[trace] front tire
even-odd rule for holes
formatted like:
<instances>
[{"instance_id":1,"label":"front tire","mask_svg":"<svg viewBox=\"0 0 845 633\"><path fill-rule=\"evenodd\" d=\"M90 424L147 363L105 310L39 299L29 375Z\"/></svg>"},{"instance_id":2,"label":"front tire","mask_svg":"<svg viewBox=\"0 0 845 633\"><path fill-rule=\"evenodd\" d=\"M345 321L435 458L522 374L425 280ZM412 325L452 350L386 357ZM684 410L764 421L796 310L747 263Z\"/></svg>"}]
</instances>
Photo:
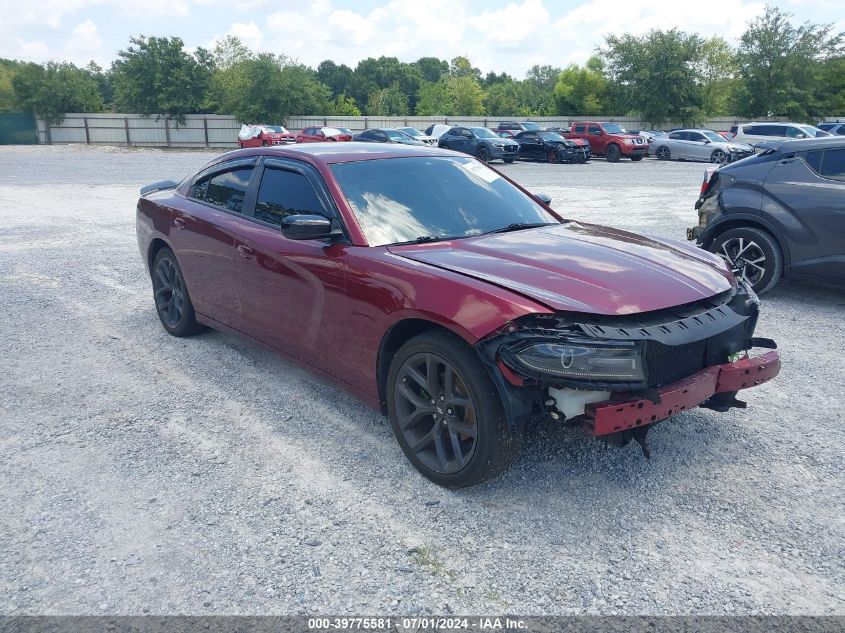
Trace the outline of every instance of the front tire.
<instances>
[{"instance_id":1,"label":"front tire","mask_svg":"<svg viewBox=\"0 0 845 633\"><path fill-rule=\"evenodd\" d=\"M779 280L783 271L783 257L778 243L771 234L755 227L742 227L728 230L715 238L709 249L712 252L720 255L726 260L738 279L742 279L749 283L757 294L761 294L771 289Z\"/></svg>"},{"instance_id":2,"label":"front tire","mask_svg":"<svg viewBox=\"0 0 845 633\"><path fill-rule=\"evenodd\" d=\"M621 150L616 144L612 144L607 147L606 152L606 161L614 163L619 162L621 155Z\"/></svg>"},{"instance_id":3,"label":"front tire","mask_svg":"<svg viewBox=\"0 0 845 633\"><path fill-rule=\"evenodd\" d=\"M513 158L506 158L504 159L503 159L505 163L510 164L514 163L515 159Z\"/></svg>"},{"instance_id":4,"label":"front tire","mask_svg":"<svg viewBox=\"0 0 845 633\"><path fill-rule=\"evenodd\" d=\"M710 158L710 162L716 164L723 165L729 162L729 157L727 153L721 150L716 150L712 152Z\"/></svg>"},{"instance_id":5,"label":"front tire","mask_svg":"<svg viewBox=\"0 0 845 633\"><path fill-rule=\"evenodd\" d=\"M196 321L194 309L178 262L171 248L166 247L159 250L154 259L152 270L153 289L155 306L162 325L167 332L173 336L180 337L190 336L202 331L203 327Z\"/></svg>"},{"instance_id":6,"label":"front tire","mask_svg":"<svg viewBox=\"0 0 845 633\"><path fill-rule=\"evenodd\" d=\"M656 151L655 154L658 160L667 161L671 159L671 153L668 147L664 146L659 146Z\"/></svg>"},{"instance_id":7,"label":"front tire","mask_svg":"<svg viewBox=\"0 0 845 633\"><path fill-rule=\"evenodd\" d=\"M403 345L394 357L389 370L386 393L389 418L395 435L406 457L421 474L435 483L448 488L469 487L496 476L508 467L518 453L523 433L511 428L497 389L475 351L453 333L442 330L432 330L413 338Z\"/></svg>"},{"instance_id":8,"label":"front tire","mask_svg":"<svg viewBox=\"0 0 845 633\"><path fill-rule=\"evenodd\" d=\"M643 160L644 156L642 155L633 155L629 158L634 162L638 162L642 160Z\"/></svg>"},{"instance_id":9,"label":"front tire","mask_svg":"<svg viewBox=\"0 0 845 633\"><path fill-rule=\"evenodd\" d=\"M478 159L487 164L490 160L490 153L488 149L484 147L478 148L478 150L476 155Z\"/></svg>"}]
</instances>

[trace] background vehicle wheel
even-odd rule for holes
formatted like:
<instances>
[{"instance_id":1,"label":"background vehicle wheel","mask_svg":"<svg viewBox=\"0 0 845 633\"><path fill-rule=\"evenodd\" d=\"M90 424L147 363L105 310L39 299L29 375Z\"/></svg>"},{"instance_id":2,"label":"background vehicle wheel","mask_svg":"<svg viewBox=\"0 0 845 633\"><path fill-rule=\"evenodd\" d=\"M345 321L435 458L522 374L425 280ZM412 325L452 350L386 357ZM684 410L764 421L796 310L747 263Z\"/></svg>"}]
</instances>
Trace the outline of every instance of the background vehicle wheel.
<instances>
[{"instance_id":1,"label":"background vehicle wheel","mask_svg":"<svg viewBox=\"0 0 845 633\"><path fill-rule=\"evenodd\" d=\"M641 161L644 157L643 155L633 155L630 157L632 161L637 162Z\"/></svg>"},{"instance_id":2,"label":"background vehicle wheel","mask_svg":"<svg viewBox=\"0 0 845 633\"><path fill-rule=\"evenodd\" d=\"M269 142L265 140L263 141L262 142L262 146L265 147L269 146Z\"/></svg>"},{"instance_id":3,"label":"background vehicle wheel","mask_svg":"<svg viewBox=\"0 0 845 633\"><path fill-rule=\"evenodd\" d=\"M196 321L192 303L177 260L172 250L168 248L163 248L155 255L152 271L152 276L155 306L162 325L169 334L178 337L190 336L204 330L202 326Z\"/></svg>"},{"instance_id":4,"label":"background vehicle wheel","mask_svg":"<svg viewBox=\"0 0 845 633\"><path fill-rule=\"evenodd\" d=\"M511 463L521 447L522 432L512 430L497 390L474 350L452 332L433 330L415 337L402 346L394 358L389 371L386 391L389 416L394 433L405 455L419 472L438 485L453 488L472 486L497 475Z\"/></svg>"},{"instance_id":5,"label":"background vehicle wheel","mask_svg":"<svg viewBox=\"0 0 845 633\"><path fill-rule=\"evenodd\" d=\"M656 151L655 154L658 160L670 160L671 156L671 153L668 147L664 146L659 146Z\"/></svg>"},{"instance_id":6,"label":"background vehicle wheel","mask_svg":"<svg viewBox=\"0 0 845 633\"><path fill-rule=\"evenodd\" d=\"M710 162L718 164L724 164L728 162L728 157L727 153L721 150L714 150L710 157Z\"/></svg>"},{"instance_id":7,"label":"background vehicle wheel","mask_svg":"<svg viewBox=\"0 0 845 633\"><path fill-rule=\"evenodd\" d=\"M547 153L547 159L548 163L555 163L559 162L559 157L558 153L554 150L549 150Z\"/></svg>"},{"instance_id":8,"label":"background vehicle wheel","mask_svg":"<svg viewBox=\"0 0 845 633\"><path fill-rule=\"evenodd\" d=\"M490 158L490 153L488 149L484 147L478 148L478 150L476 155L478 159L485 163L489 162Z\"/></svg>"},{"instance_id":9,"label":"background vehicle wheel","mask_svg":"<svg viewBox=\"0 0 845 633\"><path fill-rule=\"evenodd\" d=\"M752 227L742 227L728 230L715 238L709 250L725 258L737 278L741 278L751 285L755 292L759 294L767 291L773 287L781 277L783 269L783 257L778 244L774 237L765 231Z\"/></svg>"},{"instance_id":10,"label":"background vehicle wheel","mask_svg":"<svg viewBox=\"0 0 845 633\"><path fill-rule=\"evenodd\" d=\"M506 158L504 159L503 159L505 163L510 164L514 162L516 160L512 158Z\"/></svg>"},{"instance_id":11,"label":"background vehicle wheel","mask_svg":"<svg viewBox=\"0 0 845 633\"><path fill-rule=\"evenodd\" d=\"M621 156L621 152L619 146L614 144L610 144L606 149L606 160L609 162L619 162Z\"/></svg>"}]
</instances>

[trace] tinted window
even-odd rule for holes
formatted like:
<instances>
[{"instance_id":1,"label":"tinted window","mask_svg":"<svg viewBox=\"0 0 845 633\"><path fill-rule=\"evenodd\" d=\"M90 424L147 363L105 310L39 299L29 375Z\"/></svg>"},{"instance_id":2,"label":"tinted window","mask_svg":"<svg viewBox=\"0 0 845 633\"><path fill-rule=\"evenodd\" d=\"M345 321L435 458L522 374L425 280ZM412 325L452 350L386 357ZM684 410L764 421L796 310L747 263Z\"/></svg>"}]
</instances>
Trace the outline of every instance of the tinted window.
<instances>
[{"instance_id":1,"label":"tinted window","mask_svg":"<svg viewBox=\"0 0 845 633\"><path fill-rule=\"evenodd\" d=\"M670 139L675 140L686 140L687 136L688 135L684 132L673 132L668 135L669 140Z\"/></svg>"},{"instance_id":2,"label":"tinted window","mask_svg":"<svg viewBox=\"0 0 845 633\"><path fill-rule=\"evenodd\" d=\"M375 134L373 132L369 131L364 131L358 136L362 139L369 140L371 140L375 138Z\"/></svg>"},{"instance_id":3,"label":"tinted window","mask_svg":"<svg viewBox=\"0 0 845 633\"><path fill-rule=\"evenodd\" d=\"M697 132L688 132L687 135L687 139L690 141L703 142L705 139L703 135Z\"/></svg>"},{"instance_id":4,"label":"tinted window","mask_svg":"<svg viewBox=\"0 0 845 633\"><path fill-rule=\"evenodd\" d=\"M264 170L255 205L255 218L262 221L277 225L281 224L282 219L290 215L301 214L311 214L326 215L320 202L309 180L301 174L294 172L269 167Z\"/></svg>"},{"instance_id":5,"label":"tinted window","mask_svg":"<svg viewBox=\"0 0 845 633\"><path fill-rule=\"evenodd\" d=\"M761 125L757 127L757 132L754 132L758 135L777 137L786 137L786 126L770 125Z\"/></svg>"},{"instance_id":6,"label":"tinted window","mask_svg":"<svg viewBox=\"0 0 845 633\"><path fill-rule=\"evenodd\" d=\"M836 135L845 136L845 125L842 125L836 129Z\"/></svg>"},{"instance_id":7,"label":"tinted window","mask_svg":"<svg viewBox=\"0 0 845 633\"><path fill-rule=\"evenodd\" d=\"M205 177L197 182L194 187L193 197L206 202L226 209L232 212L243 213L243 204L251 175L253 170L253 166L248 166L217 173Z\"/></svg>"},{"instance_id":8,"label":"tinted window","mask_svg":"<svg viewBox=\"0 0 845 633\"><path fill-rule=\"evenodd\" d=\"M574 127L574 132L579 133L584 133L585 129L585 125L583 124L576 124Z\"/></svg>"},{"instance_id":9,"label":"tinted window","mask_svg":"<svg viewBox=\"0 0 845 633\"><path fill-rule=\"evenodd\" d=\"M601 128L597 125L590 125L589 128L589 132L587 133L597 135L601 133Z\"/></svg>"},{"instance_id":10,"label":"tinted window","mask_svg":"<svg viewBox=\"0 0 845 633\"><path fill-rule=\"evenodd\" d=\"M823 150L817 150L815 151L809 151L805 156L805 160L814 171L821 174L821 166Z\"/></svg>"},{"instance_id":11,"label":"tinted window","mask_svg":"<svg viewBox=\"0 0 845 633\"><path fill-rule=\"evenodd\" d=\"M522 124L523 129L532 131L539 130L540 128L539 124L538 124L531 122L526 122Z\"/></svg>"},{"instance_id":12,"label":"tinted window","mask_svg":"<svg viewBox=\"0 0 845 633\"><path fill-rule=\"evenodd\" d=\"M422 236L449 237L468 237L517 223L558 223L557 219L546 211L535 201L491 169L470 158L450 157L410 157L372 160L334 164L331 168L370 245L374 246L414 240Z\"/></svg>"},{"instance_id":13,"label":"tinted window","mask_svg":"<svg viewBox=\"0 0 845 633\"><path fill-rule=\"evenodd\" d=\"M790 126L786 130L786 136L790 138L797 138L807 136L807 134L798 128Z\"/></svg>"},{"instance_id":14,"label":"tinted window","mask_svg":"<svg viewBox=\"0 0 845 633\"><path fill-rule=\"evenodd\" d=\"M840 180L845 180L845 149L829 149L825 150L817 150L807 152L805 159L812 169L816 172L825 177Z\"/></svg>"}]
</instances>

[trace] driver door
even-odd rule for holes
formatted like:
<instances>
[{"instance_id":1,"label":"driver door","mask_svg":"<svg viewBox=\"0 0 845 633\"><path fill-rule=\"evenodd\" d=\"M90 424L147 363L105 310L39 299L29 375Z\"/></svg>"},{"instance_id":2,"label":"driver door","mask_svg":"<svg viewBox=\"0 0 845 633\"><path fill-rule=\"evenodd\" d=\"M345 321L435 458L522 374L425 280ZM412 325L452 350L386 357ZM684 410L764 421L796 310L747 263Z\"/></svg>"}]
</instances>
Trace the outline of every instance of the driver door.
<instances>
[{"instance_id":1,"label":"driver door","mask_svg":"<svg viewBox=\"0 0 845 633\"><path fill-rule=\"evenodd\" d=\"M347 315L345 289L346 243L324 240L293 240L285 237L280 230L282 218L295 214L315 214L337 218L334 206L319 174L306 164L293 159L266 159L256 176L255 194L249 208L248 219L236 236L235 250L236 274L242 314L241 329L260 341L340 378L345 374L343 364L336 352L336 342L344 340Z\"/></svg>"}]
</instances>

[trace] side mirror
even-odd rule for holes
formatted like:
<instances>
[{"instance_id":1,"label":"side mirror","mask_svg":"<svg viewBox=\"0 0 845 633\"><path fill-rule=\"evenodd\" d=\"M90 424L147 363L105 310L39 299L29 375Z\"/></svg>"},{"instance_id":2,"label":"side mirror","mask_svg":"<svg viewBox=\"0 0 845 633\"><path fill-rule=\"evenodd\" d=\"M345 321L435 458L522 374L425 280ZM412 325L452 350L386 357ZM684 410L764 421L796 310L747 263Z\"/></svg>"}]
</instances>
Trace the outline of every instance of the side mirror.
<instances>
[{"instance_id":1,"label":"side mirror","mask_svg":"<svg viewBox=\"0 0 845 633\"><path fill-rule=\"evenodd\" d=\"M705 138L704 143L707 144L711 144L711 140L707 138Z\"/></svg>"},{"instance_id":2,"label":"side mirror","mask_svg":"<svg viewBox=\"0 0 845 633\"><path fill-rule=\"evenodd\" d=\"M537 194L532 194L534 198L546 205L550 204L552 200L550 196L546 194L542 193L535 193Z\"/></svg>"},{"instance_id":3,"label":"side mirror","mask_svg":"<svg viewBox=\"0 0 845 633\"><path fill-rule=\"evenodd\" d=\"M341 235L340 227L336 225L334 221L321 215L311 214L298 214L288 216L282 220L281 229L282 233L286 238L296 240L301 240L324 239L336 236Z\"/></svg>"}]
</instances>

